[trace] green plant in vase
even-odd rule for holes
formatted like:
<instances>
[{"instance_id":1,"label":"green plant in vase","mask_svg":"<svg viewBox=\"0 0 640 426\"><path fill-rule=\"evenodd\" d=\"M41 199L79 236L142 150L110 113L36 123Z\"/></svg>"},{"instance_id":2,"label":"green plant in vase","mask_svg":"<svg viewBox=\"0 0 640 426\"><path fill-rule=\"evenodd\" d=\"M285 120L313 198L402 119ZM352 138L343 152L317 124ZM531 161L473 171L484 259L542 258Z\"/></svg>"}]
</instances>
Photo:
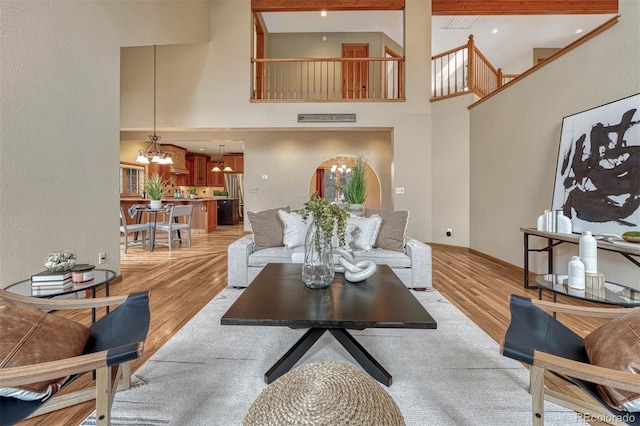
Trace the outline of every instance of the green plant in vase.
<instances>
[{"instance_id":1,"label":"green plant in vase","mask_svg":"<svg viewBox=\"0 0 640 426\"><path fill-rule=\"evenodd\" d=\"M305 239L305 245L304 260L302 270L302 280L307 287L315 289L325 288L331 285L335 272L333 262L332 239L334 227L336 230L338 243L341 247L345 247L346 231L346 222L349 215L348 208L329 203L327 199L319 197L316 192L306 204L301 209L300 214L305 221L309 218L313 219Z\"/></svg>"},{"instance_id":2,"label":"green plant in vase","mask_svg":"<svg viewBox=\"0 0 640 426\"><path fill-rule=\"evenodd\" d=\"M346 187L347 197L347 201L352 207L352 211L357 212L361 212L366 198L366 191L367 183L365 174L366 172L363 156L362 155L357 158L355 166L352 169L350 177Z\"/></svg>"},{"instance_id":3,"label":"green plant in vase","mask_svg":"<svg viewBox=\"0 0 640 426\"><path fill-rule=\"evenodd\" d=\"M151 199L153 208L159 208L158 204L162 205L160 200L161 200L165 190L168 184L168 182L161 178L163 177L157 173L154 173L144 181L144 189L146 193ZM153 201L156 201L155 204Z\"/></svg>"}]
</instances>

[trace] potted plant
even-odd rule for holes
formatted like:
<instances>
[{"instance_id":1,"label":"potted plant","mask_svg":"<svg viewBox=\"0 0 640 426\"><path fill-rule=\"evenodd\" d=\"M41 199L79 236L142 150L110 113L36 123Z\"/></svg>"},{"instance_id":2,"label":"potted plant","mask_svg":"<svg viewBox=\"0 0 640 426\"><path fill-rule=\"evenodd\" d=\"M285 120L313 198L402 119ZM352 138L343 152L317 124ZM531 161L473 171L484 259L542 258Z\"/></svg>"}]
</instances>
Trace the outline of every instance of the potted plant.
<instances>
[{"instance_id":1,"label":"potted plant","mask_svg":"<svg viewBox=\"0 0 640 426\"><path fill-rule=\"evenodd\" d=\"M161 199L163 195L164 191L168 184L168 182L162 179L162 176L157 173L155 173L146 179L145 178L144 189L145 191L151 199L150 206L152 208L161 208L162 204Z\"/></svg>"},{"instance_id":2,"label":"potted plant","mask_svg":"<svg viewBox=\"0 0 640 426\"><path fill-rule=\"evenodd\" d=\"M347 197L351 212L355 214L360 215L364 206L366 195L366 189L367 183L365 175L366 171L362 155L357 158L355 166L352 168L351 175L346 187Z\"/></svg>"},{"instance_id":3,"label":"potted plant","mask_svg":"<svg viewBox=\"0 0 640 426\"><path fill-rule=\"evenodd\" d=\"M197 191L195 187L191 187L193 188L190 188L189 192L190 194L190 198L195 198L197 193Z\"/></svg>"},{"instance_id":4,"label":"potted plant","mask_svg":"<svg viewBox=\"0 0 640 426\"><path fill-rule=\"evenodd\" d=\"M335 274L333 259L332 241L333 231L335 226L339 246L344 248L346 235L346 222L349 215L348 209L333 203L329 203L327 199L319 197L316 192L306 204L300 209L300 215L305 221L311 217L312 221L305 239L305 248L302 275L302 280L307 287L318 289L330 286Z\"/></svg>"}]
</instances>

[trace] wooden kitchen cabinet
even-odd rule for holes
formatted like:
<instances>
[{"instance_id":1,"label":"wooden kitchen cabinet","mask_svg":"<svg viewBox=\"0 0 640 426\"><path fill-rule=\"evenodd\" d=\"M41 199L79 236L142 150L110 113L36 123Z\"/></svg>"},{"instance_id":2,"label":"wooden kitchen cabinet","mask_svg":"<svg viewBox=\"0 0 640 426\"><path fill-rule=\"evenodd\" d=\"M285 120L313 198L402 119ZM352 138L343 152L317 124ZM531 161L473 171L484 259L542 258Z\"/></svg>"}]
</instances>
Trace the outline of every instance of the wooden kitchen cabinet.
<instances>
[{"instance_id":1,"label":"wooden kitchen cabinet","mask_svg":"<svg viewBox=\"0 0 640 426\"><path fill-rule=\"evenodd\" d=\"M207 181L208 173L207 168L207 164L209 157L204 155L192 154L188 154L186 157L185 162L192 161L193 165L192 167L193 171L189 170L189 175L192 176L190 186L204 186L208 185ZM189 167L187 164L187 170Z\"/></svg>"},{"instance_id":2,"label":"wooden kitchen cabinet","mask_svg":"<svg viewBox=\"0 0 640 426\"><path fill-rule=\"evenodd\" d=\"M224 187L224 173L220 172L213 172L212 169L218 164L214 162L207 162L207 185L215 187Z\"/></svg>"},{"instance_id":3,"label":"wooden kitchen cabinet","mask_svg":"<svg viewBox=\"0 0 640 426\"><path fill-rule=\"evenodd\" d=\"M244 163L242 154L228 154L224 156L224 167L231 167L234 173L243 173L244 169Z\"/></svg>"},{"instance_id":4,"label":"wooden kitchen cabinet","mask_svg":"<svg viewBox=\"0 0 640 426\"><path fill-rule=\"evenodd\" d=\"M204 202L206 207L207 219L207 232L213 232L217 227L217 200L208 200Z\"/></svg>"}]
</instances>

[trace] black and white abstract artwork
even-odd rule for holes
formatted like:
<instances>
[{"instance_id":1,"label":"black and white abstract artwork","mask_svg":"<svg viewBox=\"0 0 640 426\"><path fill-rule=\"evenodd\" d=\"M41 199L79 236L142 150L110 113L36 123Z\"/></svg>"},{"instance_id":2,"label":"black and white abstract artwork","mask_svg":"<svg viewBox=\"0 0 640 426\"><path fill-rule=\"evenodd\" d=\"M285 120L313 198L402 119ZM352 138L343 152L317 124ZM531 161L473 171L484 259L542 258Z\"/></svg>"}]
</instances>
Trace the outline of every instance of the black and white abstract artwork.
<instances>
[{"instance_id":1,"label":"black and white abstract artwork","mask_svg":"<svg viewBox=\"0 0 640 426\"><path fill-rule=\"evenodd\" d=\"M562 210L566 216L571 217L573 232L590 231L594 234L605 233L620 235L629 230L640 230L640 93L589 110L568 116L563 118L552 206L553 210Z\"/></svg>"}]
</instances>

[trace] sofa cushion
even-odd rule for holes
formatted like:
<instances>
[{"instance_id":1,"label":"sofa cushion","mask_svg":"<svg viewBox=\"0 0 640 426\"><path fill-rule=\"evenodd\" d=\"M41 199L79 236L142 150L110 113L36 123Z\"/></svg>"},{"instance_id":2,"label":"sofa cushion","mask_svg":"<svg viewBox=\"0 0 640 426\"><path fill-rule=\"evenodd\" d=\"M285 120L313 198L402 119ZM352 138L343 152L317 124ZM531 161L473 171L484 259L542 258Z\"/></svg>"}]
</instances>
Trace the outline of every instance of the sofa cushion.
<instances>
[{"instance_id":1,"label":"sofa cushion","mask_svg":"<svg viewBox=\"0 0 640 426\"><path fill-rule=\"evenodd\" d=\"M372 250L377 238L381 225L381 219L379 215L373 215L370 217L361 217L352 215L347 219L346 226L346 237L345 242L348 250Z\"/></svg>"},{"instance_id":2,"label":"sofa cushion","mask_svg":"<svg viewBox=\"0 0 640 426\"><path fill-rule=\"evenodd\" d=\"M284 247L274 247L268 248L259 251L255 251L248 257L248 267L262 267L269 263L292 263L292 257L295 249L291 249Z\"/></svg>"},{"instance_id":3,"label":"sofa cushion","mask_svg":"<svg viewBox=\"0 0 640 426\"><path fill-rule=\"evenodd\" d=\"M371 251L357 250L353 252L354 260L357 262L365 260L369 260L373 261L378 265L387 265L392 268L411 268L411 258L407 255L398 251L376 248Z\"/></svg>"},{"instance_id":4,"label":"sofa cushion","mask_svg":"<svg viewBox=\"0 0 640 426\"><path fill-rule=\"evenodd\" d=\"M0 339L0 368L9 368L59 360L81 355L88 340L90 331L88 327L65 318L43 312L39 310L4 298L0 298L0 330L2 330L2 339ZM57 391L68 377L63 377L53 380L49 380L13 388L0 388L0 395L29 400L46 398Z\"/></svg>"},{"instance_id":5,"label":"sofa cushion","mask_svg":"<svg viewBox=\"0 0 640 426\"><path fill-rule=\"evenodd\" d=\"M591 364L611 369L637 374L640 369L640 309L635 309L631 312L613 319L599 327L584 338L585 348ZM640 411L640 393L612 388L608 386L598 385L599 394L606 403L619 410L634 412Z\"/></svg>"},{"instance_id":6,"label":"sofa cushion","mask_svg":"<svg viewBox=\"0 0 640 426\"><path fill-rule=\"evenodd\" d=\"M254 251L257 251L273 247L281 247L284 245L283 240L284 226L278 214L278 210L290 211L290 207L284 207L254 212L247 212L247 216L251 226L252 231L254 235Z\"/></svg>"},{"instance_id":7,"label":"sofa cushion","mask_svg":"<svg viewBox=\"0 0 640 426\"><path fill-rule=\"evenodd\" d=\"M284 226L283 239L284 246L288 248L292 248L304 246L306 235L312 221L311 217L308 217L307 220L303 220L302 216L296 212L288 212L284 210L279 210L278 214Z\"/></svg>"},{"instance_id":8,"label":"sofa cushion","mask_svg":"<svg viewBox=\"0 0 640 426\"><path fill-rule=\"evenodd\" d=\"M409 215L409 211L397 211L366 209L365 216L368 217L378 214L381 218L382 222L374 247L401 252L405 252L405 239Z\"/></svg>"}]
</instances>

